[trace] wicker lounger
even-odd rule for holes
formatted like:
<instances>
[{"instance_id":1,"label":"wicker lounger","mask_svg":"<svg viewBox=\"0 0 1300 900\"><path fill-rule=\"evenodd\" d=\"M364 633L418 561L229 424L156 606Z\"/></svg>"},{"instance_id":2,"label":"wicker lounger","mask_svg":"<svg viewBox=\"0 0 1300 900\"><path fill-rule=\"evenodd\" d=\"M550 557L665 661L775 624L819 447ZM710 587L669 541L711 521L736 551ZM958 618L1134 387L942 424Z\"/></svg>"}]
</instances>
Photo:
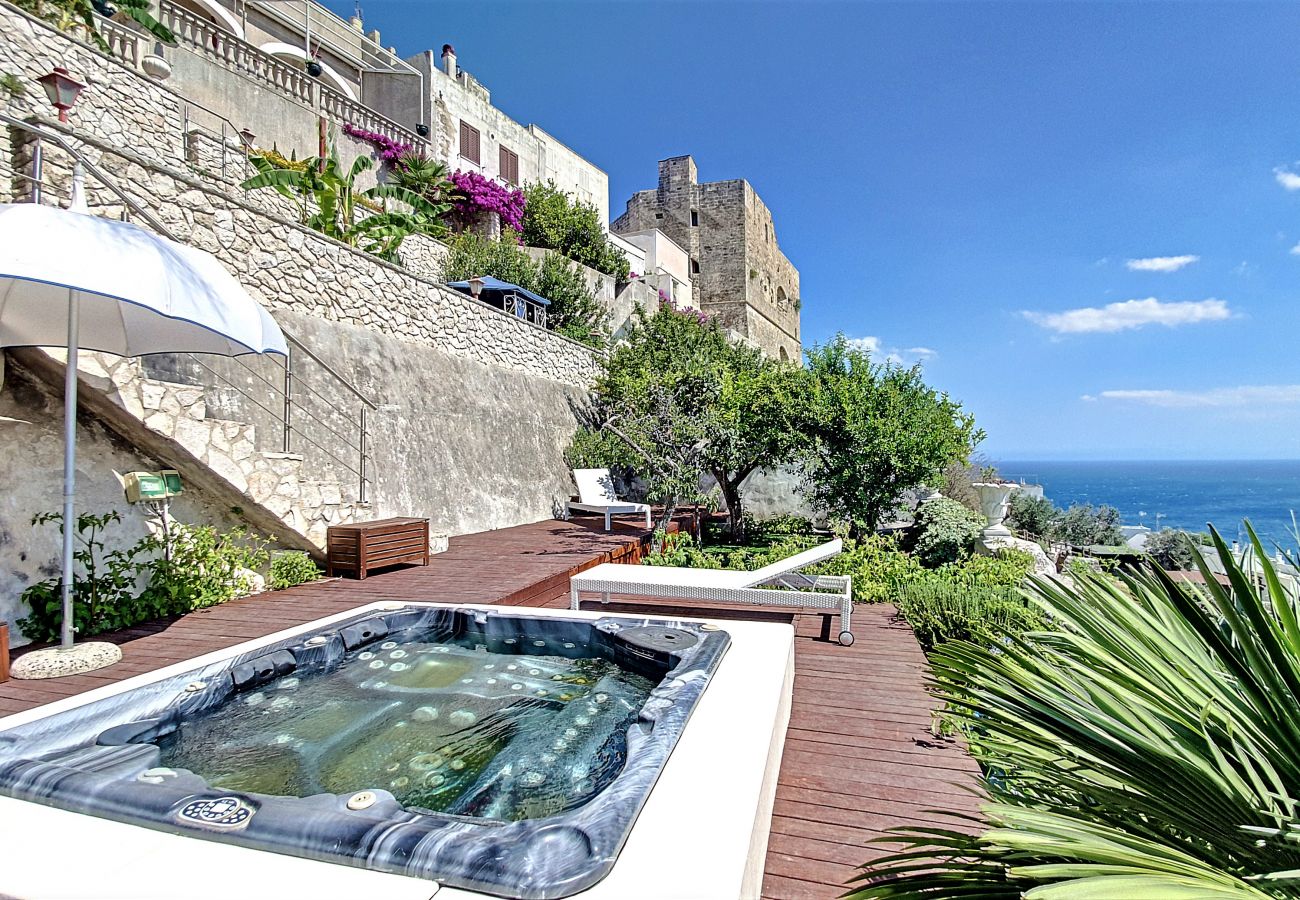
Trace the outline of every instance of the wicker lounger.
<instances>
[{"instance_id":1,"label":"wicker lounger","mask_svg":"<svg viewBox=\"0 0 1300 900\"><path fill-rule=\"evenodd\" d=\"M841 552L843 541L835 540L754 571L718 570L605 563L571 577L571 609L578 609L581 593L600 594L603 602L608 602L612 595L623 595L769 606L838 610L840 615L839 643L847 647L854 639L851 629L852 596L850 576L811 576L800 574L798 570Z\"/></svg>"}]
</instances>

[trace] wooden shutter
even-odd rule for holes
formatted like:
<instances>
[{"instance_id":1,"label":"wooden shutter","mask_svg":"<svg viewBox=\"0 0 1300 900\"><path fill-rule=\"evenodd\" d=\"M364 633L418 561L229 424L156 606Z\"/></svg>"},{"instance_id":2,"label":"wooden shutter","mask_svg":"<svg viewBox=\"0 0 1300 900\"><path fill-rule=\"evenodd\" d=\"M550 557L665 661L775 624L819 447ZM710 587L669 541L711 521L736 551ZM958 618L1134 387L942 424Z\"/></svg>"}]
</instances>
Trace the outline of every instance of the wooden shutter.
<instances>
[{"instance_id":1,"label":"wooden shutter","mask_svg":"<svg viewBox=\"0 0 1300 900\"><path fill-rule=\"evenodd\" d=\"M462 120L460 126L460 148L459 152L461 156L477 164L481 162L480 155L480 131Z\"/></svg>"},{"instance_id":2,"label":"wooden shutter","mask_svg":"<svg viewBox=\"0 0 1300 900\"><path fill-rule=\"evenodd\" d=\"M519 156L504 146L499 147L499 169L501 177L511 184L519 184Z\"/></svg>"}]
</instances>

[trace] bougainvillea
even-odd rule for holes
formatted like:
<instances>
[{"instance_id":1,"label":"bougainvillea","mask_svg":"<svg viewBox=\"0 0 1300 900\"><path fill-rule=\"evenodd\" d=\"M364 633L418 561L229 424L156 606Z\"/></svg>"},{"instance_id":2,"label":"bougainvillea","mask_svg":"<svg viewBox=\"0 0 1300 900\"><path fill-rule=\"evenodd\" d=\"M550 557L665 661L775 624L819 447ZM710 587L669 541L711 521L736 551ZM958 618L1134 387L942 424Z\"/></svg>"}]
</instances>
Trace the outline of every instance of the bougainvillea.
<instances>
[{"instance_id":1,"label":"bougainvillea","mask_svg":"<svg viewBox=\"0 0 1300 900\"><path fill-rule=\"evenodd\" d=\"M659 291L661 308L694 320L701 325L707 324L711 318L699 310L685 305L681 305L665 295L664 290Z\"/></svg>"},{"instance_id":2,"label":"bougainvillea","mask_svg":"<svg viewBox=\"0 0 1300 900\"><path fill-rule=\"evenodd\" d=\"M453 207L453 213L462 223L469 223L479 212L493 212L499 215L503 227L508 227L516 232L522 232L524 211L526 202L524 192L520 190L512 190L476 172L458 170L450 177L458 195Z\"/></svg>"},{"instance_id":3,"label":"bougainvillea","mask_svg":"<svg viewBox=\"0 0 1300 900\"><path fill-rule=\"evenodd\" d=\"M350 136L366 141L376 148L380 160L390 164L395 164L402 155L410 152L413 148L411 144L400 142L384 134L370 131L346 122L342 127L344 132Z\"/></svg>"}]
</instances>

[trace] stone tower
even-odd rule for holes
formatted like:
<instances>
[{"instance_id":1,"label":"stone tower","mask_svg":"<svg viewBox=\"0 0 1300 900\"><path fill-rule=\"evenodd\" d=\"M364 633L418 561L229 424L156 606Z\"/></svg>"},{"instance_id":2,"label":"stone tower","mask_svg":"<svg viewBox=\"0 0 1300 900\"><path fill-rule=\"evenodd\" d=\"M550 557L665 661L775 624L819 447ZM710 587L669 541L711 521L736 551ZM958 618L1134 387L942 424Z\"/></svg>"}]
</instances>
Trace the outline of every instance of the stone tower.
<instances>
[{"instance_id":1,"label":"stone tower","mask_svg":"<svg viewBox=\"0 0 1300 900\"><path fill-rule=\"evenodd\" d=\"M628 200L624 214L610 224L613 232L623 234L657 228L690 253L692 291L697 305L703 312L718 319L727 328L764 350L770 357L798 361L801 357L799 272L779 249L771 212L747 181L740 179L699 184L695 161L688 155L659 161L657 189L637 192Z\"/></svg>"}]
</instances>

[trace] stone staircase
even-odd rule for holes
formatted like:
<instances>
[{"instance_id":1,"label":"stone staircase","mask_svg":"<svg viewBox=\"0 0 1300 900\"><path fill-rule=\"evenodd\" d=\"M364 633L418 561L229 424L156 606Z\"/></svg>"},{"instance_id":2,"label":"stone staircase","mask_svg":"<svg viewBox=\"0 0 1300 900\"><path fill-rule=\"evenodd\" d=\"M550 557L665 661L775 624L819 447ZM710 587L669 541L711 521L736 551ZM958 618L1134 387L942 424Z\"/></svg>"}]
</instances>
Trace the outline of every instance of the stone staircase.
<instances>
[{"instance_id":1,"label":"stone staircase","mask_svg":"<svg viewBox=\"0 0 1300 900\"><path fill-rule=\"evenodd\" d=\"M329 526L370 518L370 504L358 500L356 482L311 477L302 455L259 449L256 425L209 416L209 404L205 387L161 380L147 375L140 360L97 353L83 353L79 359L83 407L96 405L97 394L133 420L139 431L120 415L105 423L152 456L174 463L188 482L196 474L195 463L205 470L202 487L220 492L222 501L239 508L254 530L269 531L282 543L320 554ZM37 351L56 364L62 379L64 356L57 351ZM177 451L183 451L189 459L181 459ZM272 516L280 527L269 524Z\"/></svg>"}]
</instances>

